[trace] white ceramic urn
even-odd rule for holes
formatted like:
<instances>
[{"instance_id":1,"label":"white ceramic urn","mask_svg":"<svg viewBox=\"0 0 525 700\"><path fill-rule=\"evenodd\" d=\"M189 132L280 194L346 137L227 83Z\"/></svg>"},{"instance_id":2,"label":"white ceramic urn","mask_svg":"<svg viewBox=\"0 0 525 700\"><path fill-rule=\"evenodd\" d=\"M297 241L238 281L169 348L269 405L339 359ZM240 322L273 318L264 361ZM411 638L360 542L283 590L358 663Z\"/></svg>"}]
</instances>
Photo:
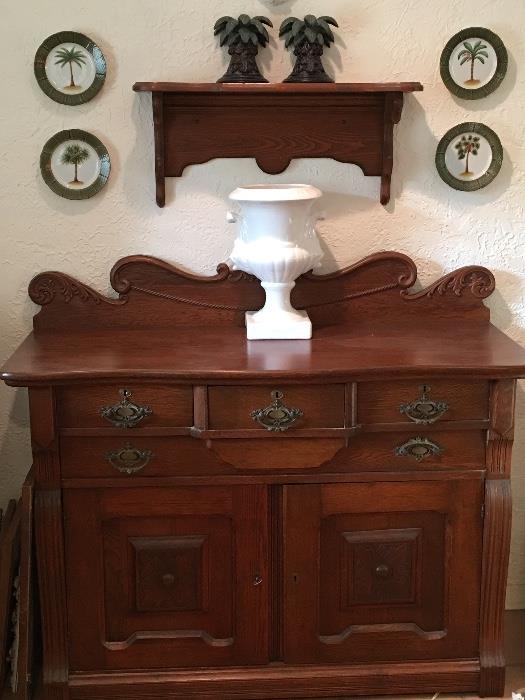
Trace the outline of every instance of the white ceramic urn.
<instances>
[{"instance_id":1,"label":"white ceramic urn","mask_svg":"<svg viewBox=\"0 0 525 700\"><path fill-rule=\"evenodd\" d=\"M293 308L290 301L290 295L297 277L319 265L323 255L315 229L315 219L312 213L313 202L323 195L316 187L300 184L283 185L259 185L240 187L230 194L230 199L238 203L241 213L229 212L228 221L239 222L239 229L230 258L234 269L246 271L259 278L266 293L266 303L259 311L246 313L247 338L251 340L264 339L309 339L312 335L312 325L307 313Z\"/></svg>"}]
</instances>

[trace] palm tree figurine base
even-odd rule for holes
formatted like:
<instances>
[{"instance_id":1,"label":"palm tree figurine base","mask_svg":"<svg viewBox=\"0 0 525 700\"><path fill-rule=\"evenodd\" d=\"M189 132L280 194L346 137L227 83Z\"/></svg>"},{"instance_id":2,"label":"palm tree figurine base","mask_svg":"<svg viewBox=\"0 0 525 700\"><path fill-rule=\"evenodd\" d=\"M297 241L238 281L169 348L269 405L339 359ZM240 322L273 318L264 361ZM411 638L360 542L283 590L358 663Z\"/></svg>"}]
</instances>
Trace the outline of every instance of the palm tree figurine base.
<instances>
[{"instance_id":1,"label":"palm tree figurine base","mask_svg":"<svg viewBox=\"0 0 525 700\"><path fill-rule=\"evenodd\" d=\"M282 82L287 83L331 83L335 82L326 72L322 63L321 57L323 53L323 47L316 43L305 42L294 49L294 55L298 58L291 74Z\"/></svg>"},{"instance_id":2,"label":"palm tree figurine base","mask_svg":"<svg viewBox=\"0 0 525 700\"><path fill-rule=\"evenodd\" d=\"M226 72L216 83L268 83L268 80L262 76L257 65L256 58L258 51L257 47L240 44L229 47L229 53L231 57L230 63Z\"/></svg>"}]
</instances>

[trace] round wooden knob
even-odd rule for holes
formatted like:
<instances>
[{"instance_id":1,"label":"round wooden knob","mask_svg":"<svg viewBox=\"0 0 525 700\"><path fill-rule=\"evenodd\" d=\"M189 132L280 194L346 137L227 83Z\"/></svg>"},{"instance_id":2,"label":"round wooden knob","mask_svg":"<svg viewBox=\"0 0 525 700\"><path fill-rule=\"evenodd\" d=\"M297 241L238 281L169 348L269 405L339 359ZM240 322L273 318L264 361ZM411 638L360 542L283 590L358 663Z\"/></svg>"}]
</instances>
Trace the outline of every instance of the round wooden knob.
<instances>
[{"instance_id":1,"label":"round wooden knob","mask_svg":"<svg viewBox=\"0 0 525 700\"><path fill-rule=\"evenodd\" d=\"M378 565L375 569L375 574L380 578L386 578L390 575L391 571L391 567L385 564L380 564L382 565Z\"/></svg>"},{"instance_id":2,"label":"round wooden knob","mask_svg":"<svg viewBox=\"0 0 525 700\"><path fill-rule=\"evenodd\" d=\"M172 587L175 582L175 576L172 574L166 574L162 576L162 583L167 587Z\"/></svg>"}]
</instances>

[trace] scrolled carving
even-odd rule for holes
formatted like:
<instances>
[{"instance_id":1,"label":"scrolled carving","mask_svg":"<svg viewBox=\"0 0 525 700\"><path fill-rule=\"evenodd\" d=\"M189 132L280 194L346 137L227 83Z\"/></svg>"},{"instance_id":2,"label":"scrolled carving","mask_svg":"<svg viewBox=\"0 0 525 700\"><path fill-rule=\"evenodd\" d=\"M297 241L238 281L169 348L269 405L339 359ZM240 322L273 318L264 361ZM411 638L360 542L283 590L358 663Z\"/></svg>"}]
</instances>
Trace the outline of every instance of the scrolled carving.
<instances>
[{"instance_id":1,"label":"scrolled carving","mask_svg":"<svg viewBox=\"0 0 525 700\"><path fill-rule=\"evenodd\" d=\"M46 272L34 277L30 283L28 291L29 295L33 302L41 306L45 306L53 302L57 296L61 296L66 303L70 303L74 298L78 298L81 302L92 302L97 305L102 302L112 304L119 304L124 303L124 299L113 299L106 297L90 287L65 274L57 272Z\"/></svg>"},{"instance_id":2,"label":"scrolled carving","mask_svg":"<svg viewBox=\"0 0 525 700\"><path fill-rule=\"evenodd\" d=\"M486 298L492 294L495 289L495 279L492 273L486 268L477 266L467 266L452 272L443 277L421 291L414 293L403 291L402 294L406 300L413 300L436 295L444 296L448 293L452 293L456 296L461 297L466 290L476 298L481 299Z\"/></svg>"}]
</instances>

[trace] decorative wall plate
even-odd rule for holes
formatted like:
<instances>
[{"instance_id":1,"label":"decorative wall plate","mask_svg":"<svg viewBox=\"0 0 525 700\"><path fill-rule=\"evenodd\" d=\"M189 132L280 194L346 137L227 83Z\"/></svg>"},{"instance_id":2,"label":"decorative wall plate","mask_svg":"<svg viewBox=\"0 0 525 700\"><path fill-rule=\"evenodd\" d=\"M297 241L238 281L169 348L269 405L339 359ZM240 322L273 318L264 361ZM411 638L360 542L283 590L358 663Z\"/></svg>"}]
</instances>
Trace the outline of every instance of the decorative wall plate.
<instances>
[{"instance_id":1,"label":"decorative wall plate","mask_svg":"<svg viewBox=\"0 0 525 700\"><path fill-rule=\"evenodd\" d=\"M88 102L97 94L104 84L106 73L106 60L100 48L90 39L84 35L73 31L63 31L55 34L47 38L38 49L35 56L34 67L35 76L43 92L56 102L72 106Z\"/></svg>"},{"instance_id":2,"label":"decorative wall plate","mask_svg":"<svg viewBox=\"0 0 525 700\"><path fill-rule=\"evenodd\" d=\"M458 125L447 131L438 144L435 161L438 172L442 179L449 185L455 189L466 191L472 191L480 189L489 184L496 176L500 170L503 158L503 151L501 143L496 133L484 124L473 122L466 122Z\"/></svg>"},{"instance_id":3,"label":"decorative wall plate","mask_svg":"<svg viewBox=\"0 0 525 700\"><path fill-rule=\"evenodd\" d=\"M111 164L107 149L98 138L91 134L81 130L73 129L59 132L47 141L42 151L40 159L40 168L45 182L55 193L65 198L74 200L87 199L99 192L106 183L109 177Z\"/></svg>"},{"instance_id":4,"label":"decorative wall plate","mask_svg":"<svg viewBox=\"0 0 525 700\"><path fill-rule=\"evenodd\" d=\"M443 50L440 61L440 70L442 79L447 88L458 97L465 99L480 99L494 91L502 81L507 71L508 59L507 51L504 44L498 36L488 29L479 27L472 27L463 30L454 35L448 42Z\"/></svg>"}]
</instances>

